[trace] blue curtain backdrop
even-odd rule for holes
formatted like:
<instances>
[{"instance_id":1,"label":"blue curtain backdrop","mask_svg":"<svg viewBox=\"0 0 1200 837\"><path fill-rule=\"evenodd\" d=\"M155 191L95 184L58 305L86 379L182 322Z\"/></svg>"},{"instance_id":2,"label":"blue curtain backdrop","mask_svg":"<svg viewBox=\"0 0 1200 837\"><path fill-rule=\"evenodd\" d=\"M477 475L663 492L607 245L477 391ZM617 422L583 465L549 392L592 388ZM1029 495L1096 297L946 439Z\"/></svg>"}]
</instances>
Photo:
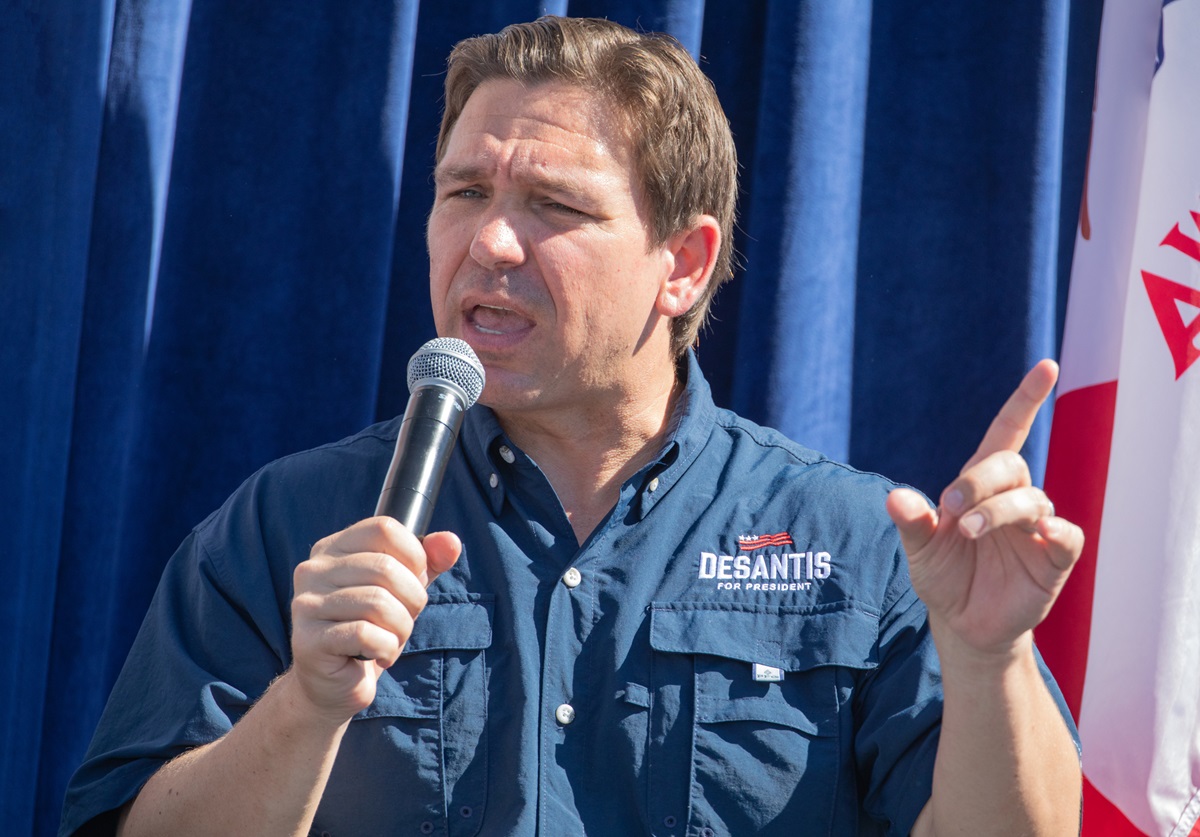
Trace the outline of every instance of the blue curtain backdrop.
<instances>
[{"instance_id":1,"label":"blue curtain backdrop","mask_svg":"<svg viewBox=\"0 0 1200 837\"><path fill-rule=\"evenodd\" d=\"M700 358L720 402L839 458L937 493L970 454L993 412L1034 359L1054 355L1087 146L1100 0L929 3L924 0L581 0L392 0L254 4L236 0L0 0L0 529L8 538L0 622L6 641L0 663L0 805L10 833L53 833L66 780L78 763L165 561L182 537L254 469L275 457L345 435L404 409L406 358L431 335L423 233L445 55L456 40L546 13L601 16L675 34L704 63L731 116L743 166L738 275L716 300L717 324L701 338ZM1027 450L1040 475L1049 425L1041 422Z\"/></svg>"}]
</instances>

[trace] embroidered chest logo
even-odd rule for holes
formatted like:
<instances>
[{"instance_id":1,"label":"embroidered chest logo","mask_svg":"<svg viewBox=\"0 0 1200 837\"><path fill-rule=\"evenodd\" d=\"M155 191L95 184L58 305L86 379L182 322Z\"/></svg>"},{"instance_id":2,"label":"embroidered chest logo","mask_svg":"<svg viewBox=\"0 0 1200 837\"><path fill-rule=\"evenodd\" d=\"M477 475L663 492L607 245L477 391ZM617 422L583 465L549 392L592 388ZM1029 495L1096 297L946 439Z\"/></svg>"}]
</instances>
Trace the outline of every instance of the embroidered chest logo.
<instances>
[{"instance_id":1,"label":"embroidered chest logo","mask_svg":"<svg viewBox=\"0 0 1200 837\"><path fill-rule=\"evenodd\" d=\"M716 590L784 592L808 590L812 588L813 582L828 578L832 570L832 558L828 551L796 551L792 537L786 531L773 534L739 536L737 554L730 555L701 551L697 577L699 581L715 583Z\"/></svg>"}]
</instances>

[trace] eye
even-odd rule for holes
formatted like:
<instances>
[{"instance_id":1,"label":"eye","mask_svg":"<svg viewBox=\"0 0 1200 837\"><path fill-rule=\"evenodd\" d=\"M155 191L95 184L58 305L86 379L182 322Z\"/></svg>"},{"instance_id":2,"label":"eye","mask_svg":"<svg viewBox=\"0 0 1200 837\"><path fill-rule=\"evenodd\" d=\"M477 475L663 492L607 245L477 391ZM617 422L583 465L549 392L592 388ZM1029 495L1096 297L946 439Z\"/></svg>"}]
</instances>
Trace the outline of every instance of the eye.
<instances>
[{"instance_id":1,"label":"eye","mask_svg":"<svg viewBox=\"0 0 1200 837\"><path fill-rule=\"evenodd\" d=\"M587 213L568 205L554 201L549 201L545 203L546 208L558 213L576 217L585 218L590 217Z\"/></svg>"},{"instance_id":2,"label":"eye","mask_svg":"<svg viewBox=\"0 0 1200 837\"><path fill-rule=\"evenodd\" d=\"M435 201L442 202L458 199L476 200L484 197L483 191L474 186L460 186L452 184L447 184L438 189L435 195Z\"/></svg>"}]
</instances>

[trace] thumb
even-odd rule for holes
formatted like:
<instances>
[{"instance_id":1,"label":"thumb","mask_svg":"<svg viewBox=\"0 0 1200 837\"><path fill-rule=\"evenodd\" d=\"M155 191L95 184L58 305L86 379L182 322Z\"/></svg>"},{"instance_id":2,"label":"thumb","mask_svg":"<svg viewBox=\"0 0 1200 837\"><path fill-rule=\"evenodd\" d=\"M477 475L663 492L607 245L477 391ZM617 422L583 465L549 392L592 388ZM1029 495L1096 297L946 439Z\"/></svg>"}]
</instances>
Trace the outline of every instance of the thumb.
<instances>
[{"instance_id":1,"label":"thumb","mask_svg":"<svg viewBox=\"0 0 1200 837\"><path fill-rule=\"evenodd\" d=\"M916 491L906 488L897 488L890 492L886 501L886 510L898 529L904 549L910 557L926 546L935 534L938 521L937 511Z\"/></svg>"},{"instance_id":2,"label":"thumb","mask_svg":"<svg viewBox=\"0 0 1200 837\"><path fill-rule=\"evenodd\" d=\"M440 574L451 569L458 559L462 551L462 542L455 533L442 531L428 534L423 538L422 543L426 553L427 587L433 583Z\"/></svg>"}]
</instances>

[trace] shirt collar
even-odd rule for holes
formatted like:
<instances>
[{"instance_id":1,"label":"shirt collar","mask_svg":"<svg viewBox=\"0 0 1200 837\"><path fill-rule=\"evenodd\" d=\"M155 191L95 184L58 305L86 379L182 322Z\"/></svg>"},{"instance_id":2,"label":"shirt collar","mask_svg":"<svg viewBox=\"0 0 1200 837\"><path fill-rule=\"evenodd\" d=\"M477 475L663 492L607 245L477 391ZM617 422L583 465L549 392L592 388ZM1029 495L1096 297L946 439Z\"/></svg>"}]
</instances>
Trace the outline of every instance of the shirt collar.
<instances>
[{"instance_id":1,"label":"shirt collar","mask_svg":"<svg viewBox=\"0 0 1200 837\"><path fill-rule=\"evenodd\" d=\"M636 486L639 493L631 508L640 521L659 502L682 477L707 443L716 420L717 409L712 399L711 390L701 370L694 352L689 348L681 370L685 377L683 390L675 405L668 430L666 442L658 457L627 482L625 486Z\"/></svg>"},{"instance_id":2,"label":"shirt collar","mask_svg":"<svg viewBox=\"0 0 1200 837\"><path fill-rule=\"evenodd\" d=\"M500 515L504 499L504 483L500 476L502 469L498 463L504 461L499 451L503 447L513 452L516 448L508 442L495 414L491 409L482 405L476 405L467 411L460 434L460 443L471 469L481 486L481 490L488 495L493 514Z\"/></svg>"}]
</instances>

